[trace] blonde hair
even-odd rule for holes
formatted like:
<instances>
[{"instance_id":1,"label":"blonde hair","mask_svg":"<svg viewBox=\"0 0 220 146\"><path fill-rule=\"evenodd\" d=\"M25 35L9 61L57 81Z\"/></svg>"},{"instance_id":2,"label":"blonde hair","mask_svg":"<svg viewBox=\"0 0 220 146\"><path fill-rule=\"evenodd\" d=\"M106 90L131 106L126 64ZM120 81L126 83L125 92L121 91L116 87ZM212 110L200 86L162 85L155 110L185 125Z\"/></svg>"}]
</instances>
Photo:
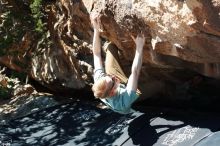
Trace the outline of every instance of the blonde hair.
<instances>
[{"instance_id":1,"label":"blonde hair","mask_svg":"<svg viewBox=\"0 0 220 146\"><path fill-rule=\"evenodd\" d=\"M100 78L99 80L95 81L94 85L92 86L92 90L94 94L95 97L100 98L106 98L106 97L105 93L106 95L107 86L105 78Z\"/></svg>"}]
</instances>

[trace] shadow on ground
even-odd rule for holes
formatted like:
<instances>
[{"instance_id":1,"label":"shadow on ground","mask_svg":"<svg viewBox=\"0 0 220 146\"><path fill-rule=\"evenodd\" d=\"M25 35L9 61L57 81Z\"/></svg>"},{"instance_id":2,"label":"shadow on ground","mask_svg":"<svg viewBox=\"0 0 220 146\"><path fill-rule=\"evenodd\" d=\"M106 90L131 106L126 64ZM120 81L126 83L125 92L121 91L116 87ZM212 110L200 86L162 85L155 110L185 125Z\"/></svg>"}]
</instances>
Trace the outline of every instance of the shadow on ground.
<instances>
[{"instance_id":1,"label":"shadow on ground","mask_svg":"<svg viewBox=\"0 0 220 146\"><path fill-rule=\"evenodd\" d=\"M13 143L19 145L58 145L66 145L70 144L75 145L80 144L86 146L97 145L95 144L104 145L110 145L122 135L122 129L128 126L128 121L136 117L132 115L121 115L113 112L109 110L103 110L95 107L90 104L83 104L79 102L73 102L75 103L70 103L53 107L30 115L19 119L13 120L7 125L1 128L0 132L0 136L5 139L12 139Z\"/></svg>"},{"instance_id":2,"label":"shadow on ground","mask_svg":"<svg viewBox=\"0 0 220 146\"><path fill-rule=\"evenodd\" d=\"M14 145L18 146L29 145L40 146L44 145L48 146L69 145L74 145L93 146L98 145L102 146L115 145L134 145L149 146L156 145L154 146L165 145L169 146L178 144L178 146L191 145L198 143L201 140L220 130L219 122L220 118L219 116L203 115L188 113L183 114L178 112L169 114L169 112L154 112L147 110L145 114L139 112L127 115L122 115L115 113L110 110L97 108L94 104L77 101L57 106L23 117L13 120L7 125L1 126L0 133L0 141L8 141Z\"/></svg>"}]
</instances>

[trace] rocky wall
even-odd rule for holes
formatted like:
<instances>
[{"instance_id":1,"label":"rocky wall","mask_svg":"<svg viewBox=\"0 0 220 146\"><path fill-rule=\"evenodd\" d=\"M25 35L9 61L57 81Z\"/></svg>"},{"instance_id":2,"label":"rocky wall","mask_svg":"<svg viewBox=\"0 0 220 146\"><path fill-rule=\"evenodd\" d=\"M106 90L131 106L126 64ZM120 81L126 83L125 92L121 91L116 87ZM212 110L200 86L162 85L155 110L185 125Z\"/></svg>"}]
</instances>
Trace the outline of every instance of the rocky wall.
<instances>
[{"instance_id":1,"label":"rocky wall","mask_svg":"<svg viewBox=\"0 0 220 146\"><path fill-rule=\"evenodd\" d=\"M120 51L120 57L125 73L129 75L135 49L135 44L131 38L131 34L135 36L142 31L146 35L146 41L144 51L143 64L139 86L143 92L143 96L148 97L158 95L173 95L179 86L185 83L190 83L198 76L204 76L219 80L220 74L220 0L156 0L152 1L142 0L59 0L55 1L44 1L42 4L42 11L44 15L42 19L45 24L44 37L35 37L28 28L20 39L19 43L14 43L8 47L22 51L24 56L27 47L30 60L25 60L29 70L27 71L31 77L52 90L57 91L64 91L68 89L72 90L90 88L93 82L92 77L93 64L91 48L92 44L93 30L90 23L89 14L95 11L101 14L102 33L101 34L103 42L110 41L114 43ZM0 57L0 63L14 69L23 70L22 68L16 68L14 63L10 60L11 55L5 55ZM19 12L18 6L19 2L10 1L4 2L1 0L2 12L9 6L15 11ZM29 5L23 1L19 1L25 3L24 7ZM26 12L30 13L27 7ZM1 23L3 27L3 19ZM19 23L24 24L24 22Z\"/></svg>"}]
</instances>

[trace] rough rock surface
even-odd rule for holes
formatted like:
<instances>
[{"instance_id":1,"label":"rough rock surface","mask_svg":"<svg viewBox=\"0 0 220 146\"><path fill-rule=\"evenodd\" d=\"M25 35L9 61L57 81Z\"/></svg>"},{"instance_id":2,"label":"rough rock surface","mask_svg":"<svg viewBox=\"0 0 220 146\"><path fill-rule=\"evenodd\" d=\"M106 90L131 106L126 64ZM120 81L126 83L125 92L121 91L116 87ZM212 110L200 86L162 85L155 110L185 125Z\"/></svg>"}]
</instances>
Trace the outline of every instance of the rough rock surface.
<instances>
[{"instance_id":1,"label":"rough rock surface","mask_svg":"<svg viewBox=\"0 0 220 146\"><path fill-rule=\"evenodd\" d=\"M58 0L60 1L44 2L44 8L46 27L48 31L46 31L46 39L50 41L49 45L40 46L39 43L43 40L36 40L31 33L27 29L19 43L15 43L9 47L21 51L25 54L25 49L30 48L32 52L38 52L37 55L33 55L28 63L31 68L27 71L35 80L55 91L61 91L65 89L84 89L92 84L92 55L91 51L92 37L92 29L89 18L89 13L95 11L101 13L102 33L103 41L107 40L112 42L119 48L121 55L120 55L125 73L129 74L131 65L134 55L134 43L129 35L136 35L141 31L145 33L146 41L144 52L144 61L140 81L140 87L145 97L149 97L158 94L164 94L169 95L177 86L189 81L199 74L216 79L220 78L220 0L158 0L151 1L141 0L123 0L119 1L115 0L78 0L74 1L68 0ZM10 56L1 56L0 63L21 71L12 60ZM23 7L17 2L10 1L1 5L5 8L8 6L12 6L13 11L20 11L15 7ZM25 55L18 57L17 61Z\"/></svg>"},{"instance_id":2,"label":"rough rock surface","mask_svg":"<svg viewBox=\"0 0 220 146\"><path fill-rule=\"evenodd\" d=\"M34 87L29 84L25 84L18 80L18 78L11 78L7 77L4 73L3 75L1 70L0 75L0 125L2 125L6 124L9 120L24 116L34 112L39 111L43 109L57 105L59 102L55 100L53 96L51 94L45 93L40 93L36 91ZM64 99L63 102L65 101Z\"/></svg>"},{"instance_id":3,"label":"rough rock surface","mask_svg":"<svg viewBox=\"0 0 220 146\"><path fill-rule=\"evenodd\" d=\"M133 58L134 53L131 53L134 46L134 44L131 40L129 34L136 34L141 31L143 31L147 37L144 59L145 64L149 62L153 65L160 67L170 68L187 67L207 76L219 78L220 77L219 70L220 55L219 38L219 27L220 23L219 14L219 1L193 0L180 1L178 0L169 0L163 1L159 0L153 1L146 1L142 0L138 1L117 1L112 0L108 1L96 1L94 5L93 11L99 11L103 17L101 18L103 26L104 36L112 41L122 50L125 57L128 60ZM169 57L173 57L173 65L170 60ZM177 59L180 63L176 64Z\"/></svg>"}]
</instances>

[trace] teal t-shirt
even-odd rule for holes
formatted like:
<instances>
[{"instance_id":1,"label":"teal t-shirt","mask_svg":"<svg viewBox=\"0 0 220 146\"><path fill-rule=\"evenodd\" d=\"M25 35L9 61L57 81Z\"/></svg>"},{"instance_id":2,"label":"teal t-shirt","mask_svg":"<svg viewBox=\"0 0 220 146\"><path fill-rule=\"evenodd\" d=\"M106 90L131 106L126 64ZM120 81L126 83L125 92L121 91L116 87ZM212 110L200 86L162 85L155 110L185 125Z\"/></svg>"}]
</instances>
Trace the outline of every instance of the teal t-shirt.
<instances>
[{"instance_id":1,"label":"teal t-shirt","mask_svg":"<svg viewBox=\"0 0 220 146\"><path fill-rule=\"evenodd\" d=\"M117 89L117 94L114 96L103 99L100 100L103 102L109 107L116 112L123 114L128 114L133 112L134 111L131 107L132 103L139 97L136 92L137 91L131 91L127 90L125 85L120 83L119 87ZM96 69L94 72L94 81L96 81L100 78L104 76L105 76L105 74L104 69Z\"/></svg>"}]
</instances>

